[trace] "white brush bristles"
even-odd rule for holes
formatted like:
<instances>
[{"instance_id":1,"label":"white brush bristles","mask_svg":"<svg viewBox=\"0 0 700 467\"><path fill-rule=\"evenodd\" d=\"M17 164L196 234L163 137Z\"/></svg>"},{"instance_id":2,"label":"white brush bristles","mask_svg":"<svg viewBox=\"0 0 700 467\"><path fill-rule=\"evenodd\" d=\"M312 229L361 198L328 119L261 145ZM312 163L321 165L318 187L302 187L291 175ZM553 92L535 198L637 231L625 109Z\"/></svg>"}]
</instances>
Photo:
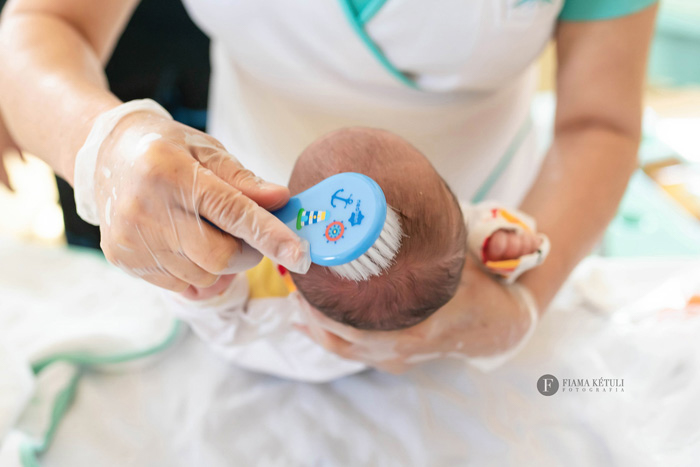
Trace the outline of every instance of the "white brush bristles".
<instances>
[{"instance_id":1,"label":"white brush bristles","mask_svg":"<svg viewBox=\"0 0 700 467\"><path fill-rule=\"evenodd\" d=\"M342 265L330 267L331 271L337 275L343 278L355 281L363 281L380 274L391 266L395 257L399 250L403 234L399 216L391 207L387 206L387 214L384 226L379 237L372 247L363 255L349 263Z\"/></svg>"}]
</instances>

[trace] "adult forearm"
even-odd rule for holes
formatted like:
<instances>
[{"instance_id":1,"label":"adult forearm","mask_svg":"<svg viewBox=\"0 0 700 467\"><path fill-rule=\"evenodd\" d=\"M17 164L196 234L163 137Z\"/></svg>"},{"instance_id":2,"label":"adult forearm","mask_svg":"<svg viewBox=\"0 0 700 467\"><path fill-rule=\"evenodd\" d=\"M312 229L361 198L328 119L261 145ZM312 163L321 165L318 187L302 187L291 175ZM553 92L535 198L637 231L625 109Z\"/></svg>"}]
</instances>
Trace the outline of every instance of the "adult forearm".
<instances>
[{"instance_id":1,"label":"adult forearm","mask_svg":"<svg viewBox=\"0 0 700 467\"><path fill-rule=\"evenodd\" d=\"M100 60L95 51L81 34L68 23L55 16L38 13L7 14L0 28L0 106L13 136L23 149L41 158L51 165L57 173L72 183L75 156L90 130L93 120L103 111L119 104L119 100L109 92Z\"/></svg>"},{"instance_id":2,"label":"adult forearm","mask_svg":"<svg viewBox=\"0 0 700 467\"><path fill-rule=\"evenodd\" d=\"M615 213L629 179L637 164L638 138L605 125L586 124L578 127L565 128L558 131L538 178L520 208L536 218L539 230L549 236L552 246L550 255L543 265L524 275L519 281L530 289L542 311L547 307L573 268L591 251Z\"/></svg>"}]
</instances>

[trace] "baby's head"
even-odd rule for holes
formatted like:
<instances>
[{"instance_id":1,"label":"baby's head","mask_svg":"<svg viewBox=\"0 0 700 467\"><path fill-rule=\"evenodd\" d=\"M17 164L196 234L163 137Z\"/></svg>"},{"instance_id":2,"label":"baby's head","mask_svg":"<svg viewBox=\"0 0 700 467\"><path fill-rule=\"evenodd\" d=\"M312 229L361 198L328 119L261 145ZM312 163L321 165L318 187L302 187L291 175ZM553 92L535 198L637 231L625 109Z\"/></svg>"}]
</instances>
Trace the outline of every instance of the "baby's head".
<instances>
[{"instance_id":1,"label":"baby's head","mask_svg":"<svg viewBox=\"0 0 700 467\"><path fill-rule=\"evenodd\" d=\"M466 229L457 200L444 181L421 153L402 138L386 131L364 128L352 128L335 131L321 138L306 148L296 163L288 186L293 196L335 174L343 172L355 172L365 174L377 182L384 192L387 202L398 214L404 236L399 250L391 267L380 275L358 282L341 278L327 268L313 264L306 275L292 274L295 284L306 300L314 307L332 319L360 329L373 330L395 330L413 326L424 320L453 297L460 280L466 253Z\"/></svg>"}]
</instances>

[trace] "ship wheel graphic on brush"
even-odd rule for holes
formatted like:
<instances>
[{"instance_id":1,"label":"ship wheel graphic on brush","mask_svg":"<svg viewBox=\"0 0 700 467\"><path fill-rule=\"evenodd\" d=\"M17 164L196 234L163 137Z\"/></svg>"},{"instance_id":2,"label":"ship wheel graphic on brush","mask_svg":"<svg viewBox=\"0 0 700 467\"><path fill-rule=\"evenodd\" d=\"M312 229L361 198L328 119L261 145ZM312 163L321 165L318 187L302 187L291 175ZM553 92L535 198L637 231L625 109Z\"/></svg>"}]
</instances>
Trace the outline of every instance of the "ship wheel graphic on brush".
<instances>
[{"instance_id":1,"label":"ship wheel graphic on brush","mask_svg":"<svg viewBox=\"0 0 700 467\"><path fill-rule=\"evenodd\" d=\"M339 221L332 221L327 227L324 235L328 243L329 242L336 242L342 238L345 230L343 223Z\"/></svg>"}]
</instances>

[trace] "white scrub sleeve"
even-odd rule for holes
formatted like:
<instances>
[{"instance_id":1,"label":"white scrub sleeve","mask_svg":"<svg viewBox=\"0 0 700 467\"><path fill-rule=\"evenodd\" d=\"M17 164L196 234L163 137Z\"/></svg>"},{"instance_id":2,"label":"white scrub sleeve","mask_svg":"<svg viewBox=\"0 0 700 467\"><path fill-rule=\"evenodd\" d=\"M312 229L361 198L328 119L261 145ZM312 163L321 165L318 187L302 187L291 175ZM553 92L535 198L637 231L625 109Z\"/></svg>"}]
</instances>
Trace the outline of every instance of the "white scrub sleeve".
<instances>
[{"instance_id":1,"label":"white scrub sleeve","mask_svg":"<svg viewBox=\"0 0 700 467\"><path fill-rule=\"evenodd\" d=\"M85 142L77 154L75 163L74 180L75 201L78 215L87 222L97 226L100 222L95 196L95 188L94 184L96 164L99 151L104 141L111 133L119 122L126 116L136 112L147 111L155 113L169 119L173 118L164 108L151 99L144 99L140 100L134 100L120 105L99 115L95 121Z\"/></svg>"}]
</instances>

